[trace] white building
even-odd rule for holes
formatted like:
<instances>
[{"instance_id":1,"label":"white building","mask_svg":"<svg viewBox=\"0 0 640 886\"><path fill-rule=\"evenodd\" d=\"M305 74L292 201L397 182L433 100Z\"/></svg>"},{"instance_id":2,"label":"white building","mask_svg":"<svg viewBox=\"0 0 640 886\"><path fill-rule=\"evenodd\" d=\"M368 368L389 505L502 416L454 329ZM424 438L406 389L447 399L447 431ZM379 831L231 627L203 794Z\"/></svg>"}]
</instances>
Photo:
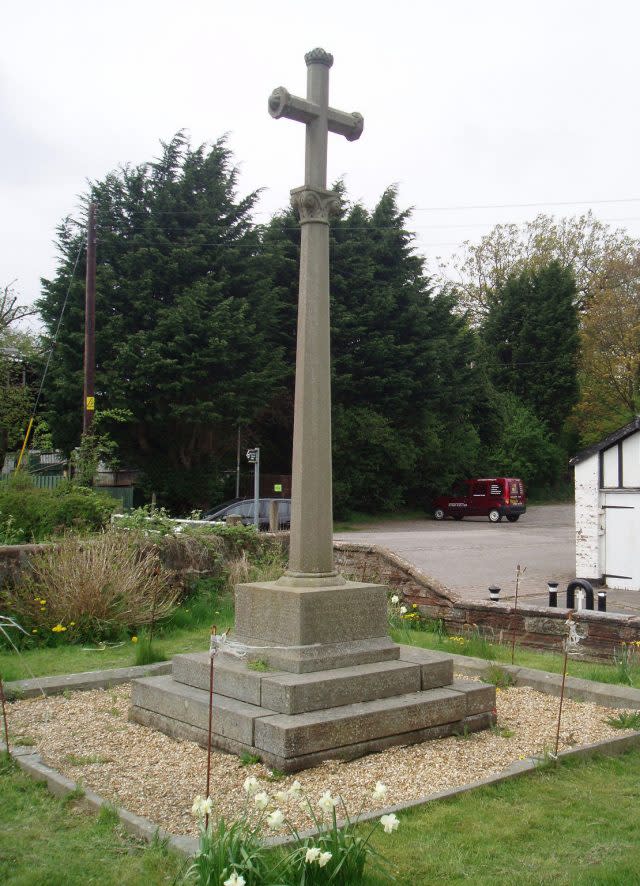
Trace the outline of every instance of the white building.
<instances>
[{"instance_id":1,"label":"white building","mask_svg":"<svg viewBox=\"0 0 640 886\"><path fill-rule=\"evenodd\" d=\"M576 575L591 580L601 580L610 588L640 591L640 415L635 420L611 434L599 443L591 446L576 455L570 462L575 469Z\"/></svg>"}]
</instances>

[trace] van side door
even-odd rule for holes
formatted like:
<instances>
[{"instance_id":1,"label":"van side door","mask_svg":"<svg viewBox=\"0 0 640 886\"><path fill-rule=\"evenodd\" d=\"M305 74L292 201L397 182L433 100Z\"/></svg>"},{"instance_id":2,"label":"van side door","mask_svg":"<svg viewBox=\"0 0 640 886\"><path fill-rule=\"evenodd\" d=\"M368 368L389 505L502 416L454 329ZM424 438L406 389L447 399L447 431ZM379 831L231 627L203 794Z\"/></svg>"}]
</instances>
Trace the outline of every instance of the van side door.
<instances>
[{"instance_id":1,"label":"van side door","mask_svg":"<svg viewBox=\"0 0 640 886\"><path fill-rule=\"evenodd\" d=\"M469 512L471 516L484 516L488 514L487 481L474 481L471 485L470 495Z\"/></svg>"}]
</instances>

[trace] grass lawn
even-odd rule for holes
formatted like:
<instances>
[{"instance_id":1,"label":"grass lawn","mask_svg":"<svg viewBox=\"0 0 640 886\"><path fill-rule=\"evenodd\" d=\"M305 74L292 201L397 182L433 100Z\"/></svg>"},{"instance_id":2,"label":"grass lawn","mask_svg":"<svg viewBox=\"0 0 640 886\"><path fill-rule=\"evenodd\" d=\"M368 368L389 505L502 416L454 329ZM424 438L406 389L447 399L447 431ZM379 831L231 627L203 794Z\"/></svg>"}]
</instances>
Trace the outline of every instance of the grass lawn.
<instances>
[{"instance_id":1,"label":"grass lawn","mask_svg":"<svg viewBox=\"0 0 640 886\"><path fill-rule=\"evenodd\" d=\"M640 782L640 750L616 758L567 761L524 777L401 813L400 829L388 837L378 827L372 843L390 861L398 884L454 884L539 886L629 886L640 882L640 858L638 786ZM82 808L81 800L58 800L10 764L0 764L0 882L14 886L73 886L90 883L150 886L174 882L184 862L159 845L145 847L124 834L109 811L98 816ZM367 870L366 886L381 886L386 882L373 867Z\"/></svg>"},{"instance_id":2,"label":"grass lawn","mask_svg":"<svg viewBox=\"0 0 640 886\"><path fill-rule=\"evenodd\" d=\"M455 638L432 630L413 630L402 628L396 628L389 631L395 642L451 653L483 658L498 664L511 664L511 644L492 643L475 635ZM629 661L610 664L568 660L568 673L573 676L593 681L626 685L640 688L640 649L629 653ZM543 670L555 673L562 673L563 657L562 653L540 652L516 645L514 663L523 667Z\"/></svg>"},{"instance_id":3,"label":"grass lawn","mask_svg":"<svg viewBox=\"0 0 640 886\"><path fill-rule=\"evenodd\" d=\"M474 791L451 800L432 803L400 815L401 827L390 837L377 832L373 844L398 868L397 882L404 884L451 884L541 886L629 886L640 883L640 805L637 792L640 784L640 750L615 758L599 758L586 761L572 760L512 781ZM367 886L381 886L385 881L371 872Z\"/></svg>"},{"instance_id":4,"label":"grass lawn","mask_svg":"<svg viewBox=\"0 0 640 886\"><path fill-rule=\"evenodd\" d=\"M109 809L96 816L81 805L81 800L60 800L53 797L44 786L25 775L13 764L0 760L0 883L13 886L70 886L93 883L103 886L147 886L173 883L184 862L160 845L148 847L126 835Z\"/></svg>"}]
</instances>

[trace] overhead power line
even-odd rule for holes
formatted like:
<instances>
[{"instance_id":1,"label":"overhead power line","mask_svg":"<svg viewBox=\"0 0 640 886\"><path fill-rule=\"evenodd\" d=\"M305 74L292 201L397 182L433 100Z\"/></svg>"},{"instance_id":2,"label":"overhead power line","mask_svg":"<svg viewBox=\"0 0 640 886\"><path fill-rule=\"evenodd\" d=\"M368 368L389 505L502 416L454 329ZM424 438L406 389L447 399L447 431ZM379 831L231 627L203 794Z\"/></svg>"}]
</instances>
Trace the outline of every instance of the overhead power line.
<instances>
[{"instance_id":1,"label":"overhead power line","mask_svg":"<svg viewBox=\"0 0 640 886\"><path fill-rule=\"evenodd\" d=\"M411 207L409 211L416 212L463 211L520 208L540 208L558 206L570 206L611 204L640 203L640 197L634 198L587 199L568 201L554 201L490 204L462 205ZM180 210L158 210L148 211L146 207L140 207L140 214L147 217L154 215L198 215L201 211L196 209ZM279 210L251 209L251 215L271 215L289 208L285 206Z\"/></svg>"}]
</instances>

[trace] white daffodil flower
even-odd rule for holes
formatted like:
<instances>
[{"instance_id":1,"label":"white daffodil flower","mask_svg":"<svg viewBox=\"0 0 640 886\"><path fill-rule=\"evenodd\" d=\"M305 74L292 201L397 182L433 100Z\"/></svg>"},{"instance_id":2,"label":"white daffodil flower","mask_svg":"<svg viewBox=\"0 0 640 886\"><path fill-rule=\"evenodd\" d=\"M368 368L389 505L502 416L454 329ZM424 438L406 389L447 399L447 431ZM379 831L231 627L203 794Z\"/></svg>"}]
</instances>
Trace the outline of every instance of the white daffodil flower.
<instances>
[{"instance_id":1,"label":"white daffodil flower","mask_svg":"<svg viewBox=\"0 0 640 886\"><path fill-rule=\"evenodd\" d=\"M399 602L399 597L397 594L393 594L390 599L392 604L398 604Z\"/></svg>"},{"instance_id":2,"label":"white daffodil flower","mask_svg":"<svg viewBox=\"0 0 640 886\"><path fill-rule=\"evenodd\" d=\"M305 857L305 863L313 863L318 860L322 853L320 848L316 847L312 847L307 849Z\"/></svg>"},{"instance_id":3,"label":"white daffodil flower","mask_svg":"<svg viewBox=\"0 0 640 886\"><path fill-rule=\"evenodd\" d=\"M332 853L327 851L321 853L318 859L318 863L319 867L324 867L332 857Z\"/></svg>"},{"instance_id":4,"label":"white daffodil flower","mask_svg":"<svg viewBox=\"0 0 640 886\"><path fill-rule=\"evenodd\" d=\"M290 786L288 790L289 796L294 799L299 797L302 792L302 785L298 780L294 780L294 782Z\"/></svg>"},{"instance_id":5,"label":"white daffodil flower","mask_svg":"<svg viewBox=\"0 0 640 886\"><path fill-rule=\"evenodd\" d=\"M276 791L274 795L275 801L280 805L284 805L289 801L290 797L289 793L286 791Z\"/></svg>"},{"instance_id":6,"label":"white daffodil flower","mask_svg":"<svg viewBox=\"0 0 640 886\"><path fill-rule=\"evenodd\" d=\"M245 792L250 796L256 793L259 789L259 782L255 776L250 776L244 781L243 788Z\"/></svg>"},{"instance_id":7,"label":"white daffodil flower","mask_svg":"<svg viewBox=\"0 0 640 886\"><path fill-rule=\"evenodd\" d=\"M245 886L246 882L245 878L234 870L232 874L228 879L224 881L223 886Z\"/></svg>"},{"instance_id":8,"label":"white daffodil flower","mask_svg":"<svg viewBox=\"0 0 640 886\"><path fill-rule=\"evenodd\" d=\"M254 802L255 806L259 809L264 809L268 806L270 799L268 793L264 792L257 793L254 797Z\"/></svg>"},{"instance_id":9,"label":"white daffodil flower","mask_svg":"<svg viewBox=\"0 0 640 886\"><path fill-rule=\"evenodd\" d=\"M318 805L324 813L331 813L336 806L338 805L339 801L337 798L332 797L330 791L326 790L322 795L318 801Z\"/></svg>"},{"instance_id":10,"label":"white daffodil flower","mask_svg":"<svg viewBox=\"0 0 640 886\"><path fill-rule=\"evenodd\" d=\"M379 801L385 798L387 793L387 787L383 782L378 781L373 791L372 797L375 801Z\"/></svg>"},{"instance_id":11,"label":"white daffodil flower","mask_svg":"<svg viewBox=\"0 0 640 886\"><path fill-rule=\"evenodd\" d=\"M198 794L194 799L191 811L194 816L198 817L202 817L202 805L204 802L204 798Z\"/></svg>"},{"instance_id":12,"label":"white daffodil flower","mask_svg":"<svg viewBox=\"0 0 640 886\"><path fill-rule=\"evenodd\" d=\"M278 829L282 827L285 818L284 814L280 809L276 809L271 813L267 816L267 822L269 827L273 829Z\"/></svg>"},{"instance_id":13,"label":"white daffodil flower","mask_svg":"<svg viewBox=\"0 0 640 886\"><path fill-rule=\"evenodd\" d=\"M402 615L406 614L408 610L406 606L401 606L400 608L400 612Z\"/></svg>"},{"instance_id":14,"label":"white daffodil flower","mask_svg":"<svg viewBox=\"0 0 640 886\"><path fill-rule=\"evenodd\" d=\"M212 799L209 797L202 801L202 805L201 807L202 811L201 813L202 817L211 815L213 808L213 804Z\"/></svg>"},{"instance_id":15,"label":"white daffodil flower","mask_svg":"<svg viewBox=\"0 0 640 886\"><path fill-rule=\"evenodd\" d=\"M396 830L399 825L399 820L394 813L392 813L381 816L380 821L383 827L385 833L389 834Z\"/></svg>"}]
</instances>

